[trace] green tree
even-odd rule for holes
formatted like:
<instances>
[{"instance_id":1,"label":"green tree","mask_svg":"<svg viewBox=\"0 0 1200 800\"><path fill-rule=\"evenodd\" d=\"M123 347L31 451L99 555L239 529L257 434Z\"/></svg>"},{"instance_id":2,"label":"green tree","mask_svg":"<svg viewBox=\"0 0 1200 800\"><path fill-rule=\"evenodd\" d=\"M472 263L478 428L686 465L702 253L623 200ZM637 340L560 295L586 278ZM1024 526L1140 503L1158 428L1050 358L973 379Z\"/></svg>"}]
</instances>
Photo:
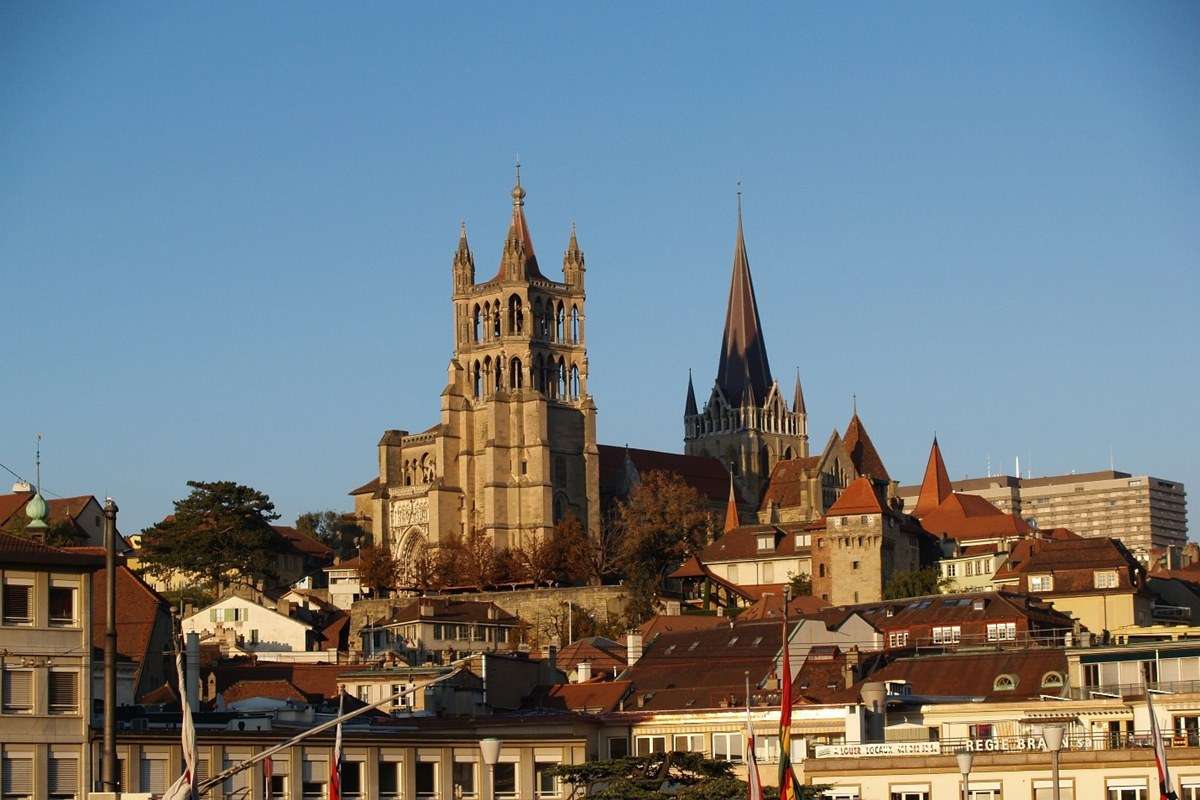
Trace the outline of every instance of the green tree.
<instances>
[{"instance_id":1,"label":"green tree","mask_svg":"<svg viewBox=\"0 0 1200 800\"><path fill-rule=\"evenodd\" d=\"M303 513L296 519L295 526L301 532L309 535L331 548L337 556L344 558L355 551L365 534L363 528L346 515L330 510Z\"/></svg>"},{"instance_id":2,"label":"green tree","mask_svg":"<svg viewBox=\"0 0 1200 800\"><path fill-rule=\"evenodd\" d=\"M788 573L788 585L790 589L791 597L812 596L812 589L811 576L804 573Z\"/></svg>"},{"instance_id":3,"label":"green tree","mask_svg":"<svg viewBox=\"0 0 1200 800\"><path fill-rule=\"evenodd\" d=\"M619 513L623 534L621 550L630 596L627 612L630 624L638 624L654 614L655 602L667 574L682 561L700 550L706 542L710 526L709 511L697 491L675 473L653 470L646 473L620 506Z\"/></svg>"},{"instance_id":4,"label":"green tree","mask_svg":"<svg viewBox=\"0 0 1200 800\"><path fill-rule=\"evenodd\" d=\"M267 494L231 481L204 482L188 481L192 491L187 497L174 503L174 515L142 531L142 546L138 554L149 573L165 579L181 575L201 580L214 590L224 583L238 583L251 586L266 584L275 579L274 560L282 548L282 540L270 524L279 516Z\"/></svg>"},{"instance_id":5,"label":"green tree","mask_svg":"<svg viewBox=\"0 0 1200 800\"><path fill-rule=\"evenodd\" d=\"M943 582L936 567L927 567L919 570L898 572L889 580L884 589L884 595L886 599L898 599L936 594L940 591Z\"/></svg>"},{"instance_id":6,"label":"green tree","mask_svg":"<svg viewBox=\"0 0 1200 800\"><path fill-rule=\"evenodd\" d=\"M726 761L705 758L702 754L691 752L671 752L666 753L554 767L555 772L570 789L569 800L585 797L592 800L743 800L748 794L748 785L734 776L731 764ZM800 799L817 798L824 787L802 787ZM769 797L775 797L775 791L770 787L764 787Z\"/></svg>"}]
</instances>

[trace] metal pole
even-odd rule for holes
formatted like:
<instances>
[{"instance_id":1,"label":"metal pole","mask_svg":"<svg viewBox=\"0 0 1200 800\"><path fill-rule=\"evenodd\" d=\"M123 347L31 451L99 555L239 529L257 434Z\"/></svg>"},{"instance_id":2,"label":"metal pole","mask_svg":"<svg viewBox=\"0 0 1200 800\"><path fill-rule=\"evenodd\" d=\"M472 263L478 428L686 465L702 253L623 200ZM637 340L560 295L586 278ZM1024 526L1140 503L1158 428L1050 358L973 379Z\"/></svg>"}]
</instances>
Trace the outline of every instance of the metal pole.
<instances>
[{"instance_id":1,"label":"metal pole","mask_svg":"<svg viewBox=\"0 0 1200 800\"><path fill-rule=\"evenodd\" d=\"M108 792L117 793L119 780L115 737L116 721L116 657L117 653L116 616L116 534L115 521L118 508L112 498L107 498L104 507L104 536L106 575L105 583L106 601L104 659L104 685L103 758L102 773L104 789Z\"/></svg>"},{"instance_id":2,"label":"metal pole","mask_svg":"<svg viewBox=\"0 0 1200 800\"><path fill-rule=\"evenodd\" d=\"M962 800L969 800L969 792L968 788L969 780L969 772L962 775L963 782L962 787Z\"/></svg>"},{"instance_id":3,"label":"metal pole","mask_svg":"<svg viewBox=\"0 0 1200 800\"><path fill-rule=\"evenodd\" d=\"M1060 796L1059 777L1059 750L1055 749L1051 754L1052 766L1052 792L1053 800L1061 800Z\"/></svg>"}]
</instances>

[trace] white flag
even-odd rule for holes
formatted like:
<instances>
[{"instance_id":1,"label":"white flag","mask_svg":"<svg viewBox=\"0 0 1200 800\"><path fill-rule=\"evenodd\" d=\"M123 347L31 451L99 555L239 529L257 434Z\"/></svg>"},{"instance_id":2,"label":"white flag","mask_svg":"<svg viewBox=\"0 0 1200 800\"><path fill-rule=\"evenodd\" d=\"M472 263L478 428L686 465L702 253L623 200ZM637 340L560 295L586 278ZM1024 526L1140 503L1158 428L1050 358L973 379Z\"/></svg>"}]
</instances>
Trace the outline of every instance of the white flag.
<instances>
[{"instance_id":1,"label":"white flag","mask_svg":"<svg viewBox=\"0 0 1200 800\"><path fill-rule=\"evenodd\" d=\"M184 765L184 773L164 792L162 800L193 800L196 796L196 780L195 767L196 755L195 732L191 711L187 698L187 687L181 649L177 646L175 655L176 667L178 673L180 697L182 712L181 722L182 750Z\"/></svg>"},{"instance_id":2,"label":"white flag","mask_svg":"<svg viewBox=\"0 0 1200 800\"><path fill-rule=\"evenodd\" d=\"M763 800L763 793L761 785L755 750L755 742L751 717L749 683L747 678L746 707L746 755L748 791L748 800Z\"/></svg>"},{"instance_id":3,"label":"white flag","mask_svg":"<svg viewBox=\"0 0 1200 800\"><path fill-rule=\"evenodd\" d=\"M1159 784L1159 794L1160 800L1175 800L1177 796L1173 787L1168 767L1162 735L1152 701L1152 692L1147 686L1146 693L1147 704L1150 716L1154 753Z\"/></svg>"}]
</instances>

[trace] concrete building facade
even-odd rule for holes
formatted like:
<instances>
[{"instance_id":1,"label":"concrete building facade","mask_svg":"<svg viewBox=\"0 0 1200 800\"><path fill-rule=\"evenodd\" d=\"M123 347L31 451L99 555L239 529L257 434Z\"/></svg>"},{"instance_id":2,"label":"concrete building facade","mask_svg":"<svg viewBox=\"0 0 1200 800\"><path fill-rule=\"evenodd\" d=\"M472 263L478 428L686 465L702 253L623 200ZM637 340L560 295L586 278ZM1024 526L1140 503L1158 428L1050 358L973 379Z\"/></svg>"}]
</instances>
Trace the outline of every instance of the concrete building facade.
<instances>
[{"instance_id":1,"label":"concrete building facade","mask_svg":"<svg viewBox=\"0 0 1200 800\"><path fill-rule=\"evenodd\" d=\"M1080 474L1025 478L1004 475L951 482L953 491L982 497L1003 511L1015 515L1042 529L1067 528L1084 537L1107 537L1119 539L1144 561L1149 559L1152 548L1181 547L1187 542L1186 491L1181 482L1110 470ZM899 494L910 508L920 493L920 485L900 486Z\"/></svg>"}]
</instances>

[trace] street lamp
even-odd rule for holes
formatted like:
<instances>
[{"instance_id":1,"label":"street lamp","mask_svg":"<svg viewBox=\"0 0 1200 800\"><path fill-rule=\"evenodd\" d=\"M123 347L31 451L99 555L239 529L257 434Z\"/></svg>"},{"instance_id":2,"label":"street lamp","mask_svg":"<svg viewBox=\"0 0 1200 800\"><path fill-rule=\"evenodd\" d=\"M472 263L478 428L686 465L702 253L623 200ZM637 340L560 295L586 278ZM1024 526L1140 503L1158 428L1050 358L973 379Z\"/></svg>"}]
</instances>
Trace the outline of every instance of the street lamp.
<instances>
[{"instance_id":1,"label":"street lamp","mask_svg":"<svg viewBox=\"0 0 1200 800\"><path fill-rule=\"evenodd\" d=\"M1059 756L1063 741L1065 730L1062 725L1051 725L1043 727L1043 737L1047 748L1051 754L1052 778L1052 794L1053 800L1060 800L1059 775Z\"/></svg>"},{"instance_id":2,"label":"street lamp","mask_svg":"<svg viewBox=\"0 0 1200 800\"><path fill-rule=\"evenodd\" d=\"M969 750L961 750L955 755L962 778L962 796L963 800L969 800L968 787L968 782L973 760L973 753Z\"/></svg>"},{"instance_id":3,"label":"street lamp","mask_svg":"<svg viewBox=\"0 0 1200 800\"><path fill-rule=\"evenodd\" d=\"M479 745L483 761L487 768L487 779L482 788L486 788L486 791L481 791L481 799L494 798L494 788L493 784L494 774L494 766L498 763L501 746L501 741L497 738L487 738L479 740Z\"/></svg>"}]
</instances>

